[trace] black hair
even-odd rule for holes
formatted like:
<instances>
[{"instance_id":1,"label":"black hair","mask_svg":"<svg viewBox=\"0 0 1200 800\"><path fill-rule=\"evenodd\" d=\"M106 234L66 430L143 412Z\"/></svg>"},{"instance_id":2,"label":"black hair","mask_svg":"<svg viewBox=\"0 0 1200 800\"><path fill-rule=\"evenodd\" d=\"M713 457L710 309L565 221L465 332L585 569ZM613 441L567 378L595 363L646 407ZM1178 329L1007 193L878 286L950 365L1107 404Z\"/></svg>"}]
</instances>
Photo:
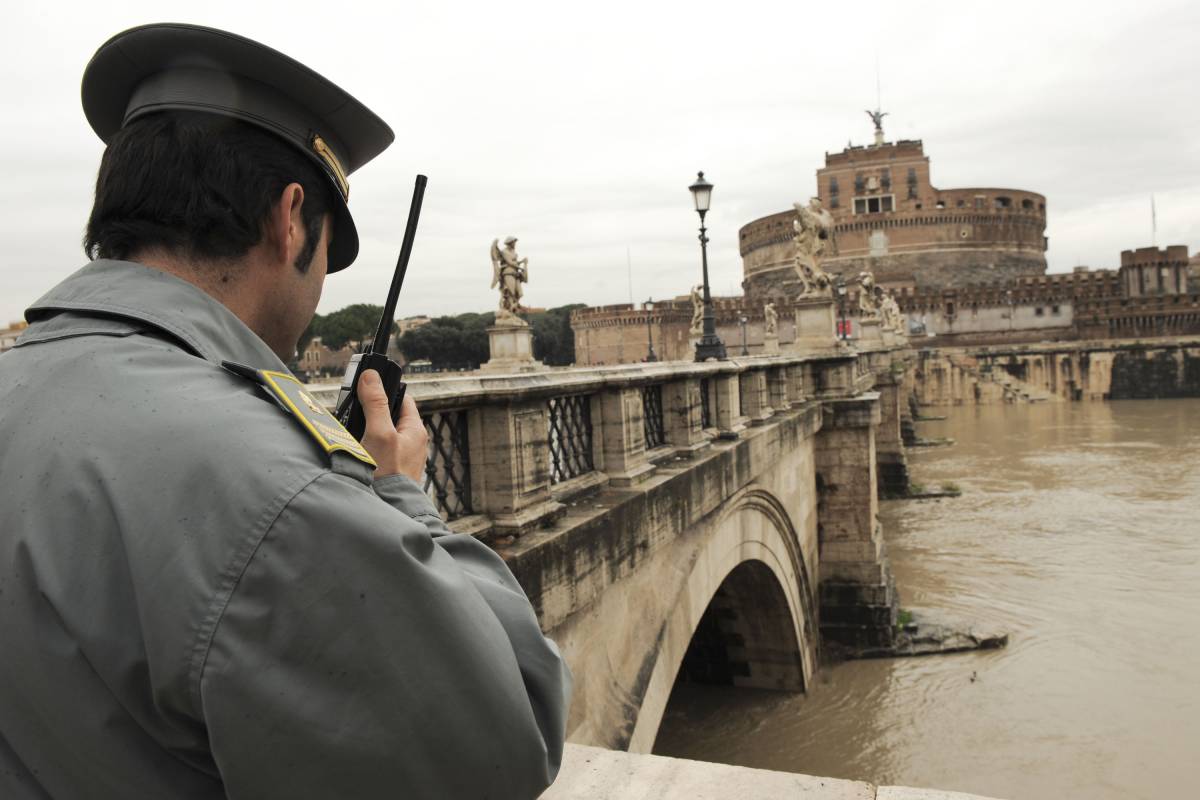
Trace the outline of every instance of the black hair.
<instances>
[{"instance_id":1,"label":"black hair","mask_svg":"<svg viewBox=\"0 0 1200 800\"><path fill-rule=\"evenodd\" d=\"M94 203L84 238L84 250L90 258L127 259L143 248L159 247L196 261L209 262L240 258L262 239L268 214L288 183L299 183L305 192L301 215L307 240L294 265L303 272L309 268L322 231L324 218L332 209L331 188L321 169L286 141L253 125L222 116L195 112L159 112L135 120L114 135L104 153L97 177Z\"/></svg>"}]
</instances>

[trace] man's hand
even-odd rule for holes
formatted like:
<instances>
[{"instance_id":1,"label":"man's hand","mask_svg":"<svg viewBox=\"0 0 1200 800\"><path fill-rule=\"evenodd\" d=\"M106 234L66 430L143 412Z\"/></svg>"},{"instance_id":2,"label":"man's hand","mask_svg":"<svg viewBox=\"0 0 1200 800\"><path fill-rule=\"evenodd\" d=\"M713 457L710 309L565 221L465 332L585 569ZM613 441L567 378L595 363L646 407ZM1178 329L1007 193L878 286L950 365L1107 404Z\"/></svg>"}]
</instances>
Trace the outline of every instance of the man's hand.
<instances>
[{"instance_id":1,"label":"man's hand","mask_svg":"<svg viewBox=\"0 0 1200 800\"><path fill-rule=\"evenodd\" d=\"M358 381L357 395L364 411L366 423L362 443L379 466L375 478L398 474L404 475L419 483L423 480L427 455L427 433L412 396L406 393L398 423L393 428L386 394L377 370L365 370Z\"/></svg>"}]
</instances>

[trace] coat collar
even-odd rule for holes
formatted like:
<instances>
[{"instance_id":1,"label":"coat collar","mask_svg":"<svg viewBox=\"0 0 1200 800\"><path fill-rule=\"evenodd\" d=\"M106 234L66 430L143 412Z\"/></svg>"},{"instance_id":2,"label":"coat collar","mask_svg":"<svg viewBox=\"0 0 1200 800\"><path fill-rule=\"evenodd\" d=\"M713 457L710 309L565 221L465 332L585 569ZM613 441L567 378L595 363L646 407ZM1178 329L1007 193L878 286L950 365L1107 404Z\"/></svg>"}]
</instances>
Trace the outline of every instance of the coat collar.
<instances>
[{"instance_id":1,"label":"coat collar","mask_svg":"<svg viewBox=\"0 0 1200 800\"><path fill-rule=\"evenodd\" d=\"M159 270L133 262L112 260L97 260L84 267L56 286L25 311L26 319L32 326L61 312L114 316L140 322L166 333L197 355L218 365L226 359L258 368L285 371L286 367L266 344L223 304L191 283Z\"/></svg>"}]
</instances>

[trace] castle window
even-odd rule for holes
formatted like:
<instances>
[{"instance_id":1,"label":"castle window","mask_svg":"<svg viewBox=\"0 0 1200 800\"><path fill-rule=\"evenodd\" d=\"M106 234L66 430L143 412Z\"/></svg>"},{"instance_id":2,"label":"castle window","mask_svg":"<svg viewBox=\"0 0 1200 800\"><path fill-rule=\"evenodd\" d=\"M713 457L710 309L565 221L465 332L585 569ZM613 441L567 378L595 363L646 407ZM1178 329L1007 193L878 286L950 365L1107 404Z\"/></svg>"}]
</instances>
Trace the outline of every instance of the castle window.
<instances>
[{"instance_id":1,"label":"castle window","mask_svg":"<svg viewBox=\"0 0 1200 800\"><path fill-rule=\"evenodd\" d=\"M840 208L839 198L838 194L834 194L830 196L830 208Z\"/></svg>"},{"instance_id":2,"label":"castle window","mask_svg":"<svg viewBox=\"0 0 1200 800\"><path fill-rule=\"evenodd\" d=\"M859 214L889 212L894 210L894 195L888 195L880 197L876 196L872 197L859 197L854 199L854 213Z\"/></svg>"},{"instance_id":3,"label":"castle window","mask_svg":"<svg viewBox=\"0 0 1200 800\"><path fill-rule=\"evenodd\" d=\"M1034 206L1033 201L1029 199L1022 200L1022 208L1026 210L1032 210Z\"/></svg>"},{"instance_id":4,"label":"castle window","mask_svg":"<svg viewBox=\"0 0 1200 800\"><path fill-rule=\"evenodd\" d=\"M829 191L831 195L835 195L839 193L839 186L838 181L836 177L831 177L829 184Z\"/></svg>"},{"instance_id":5,"label":"castle window","mask_svg":"<svg viewBox=\"0 0 1200 800\"><path fill-rule=\"evenodd\" d=\"M881 186L883 191L887 192L891 190L891 178L889 169L883 169L881 177Z\"/></svg>"},{"instance_id":6,"label":"castle window","mask_svg":"<svg viewBox=\"0 0 1200 800\"><path fill-rule=\"evenodd\" d=\"M965 207L965 200L961 199L957 199L956 207L961 208Z\"/></svg>"},{"instance_id":7,"label":"castle window","mask_svg":"<svg viewBox=\"0 0 1200 800\"><path fill-rule=\"evenodd\" d=\"M995 205L997 209L1009 209L1012 205L1012 201L1010 197L998 196L994 198Z\"/></svg>"},{"instance_id":8,"label":"castle window","mask_svg":"<svg viewBox=\"0 0 1200 800\"><path fill-rule=\"evenodd\" d=\"M856 173L854 184L856 194L862 194L865 189L865 183L864 176L860 173Z\"/></svg>"},{"instance_id":9,"label":"castle window","mask_svg":"<svg viewBox=\"0 0 1200 800\"><path fill-rule=\"evenodd\" d=\"M976 209L980 209L984 208L986 197L981 195L977 195L974 199L974 206Z\"/></svg>"},{"instance_id":10,"label":"castle window","mask_svg":"<svg viewBox=\"0 0 1200 800\"><path fill-rule=\"evenodd\" d=\"M1035 307L1035 316L1040 317L1044 316L1044 308L1040 306Z\"/></svg>"},{"instance_id":11,"label":"castle window","mask_svg":"<svg viewBox=\"0 0 1200 800\"><path fill-rule=\"evenodd\" d=\"M936 200L936 209L941 210L946 208L946 203L941 199Z\"/></svg>"},{"instance_id":12,"label":"castle window","mask_svg":"<svg viewBox=\"0 0 1200 800\"><path fill-rule=\"evenodd\" d=\"M1059 305L1052 305L1051 310L1051 315L1057 316L1061 313Z\"/></svg>"}]
</instances>

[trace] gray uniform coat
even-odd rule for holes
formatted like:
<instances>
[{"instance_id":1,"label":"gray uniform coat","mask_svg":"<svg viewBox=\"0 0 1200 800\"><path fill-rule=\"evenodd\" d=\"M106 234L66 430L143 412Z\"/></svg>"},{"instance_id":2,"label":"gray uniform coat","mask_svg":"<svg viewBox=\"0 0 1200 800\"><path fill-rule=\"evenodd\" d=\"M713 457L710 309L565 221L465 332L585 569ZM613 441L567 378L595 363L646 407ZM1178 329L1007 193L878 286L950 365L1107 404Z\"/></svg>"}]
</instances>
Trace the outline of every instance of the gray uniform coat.
<instances>
[{"instance_id":1,"label":"gray uniform coat","mask_svg":"<svg viewBox=\"0 0 1200 800\"><path fill-rule=\"evenodd\" d=\"M187 282L135 263L98 260L64 281L28 310L31 325L0 364L0 798L534 798L553 778L560 762L571 679L556 647L542 635L529 602L498 555L472 537L451 534L420 487L401 475L373 481L370 467L343 452L328 454L253 383L219 367L224 358L262 369L285 370L267 346L224 306Z\"/></svg>"}]
</instances>

